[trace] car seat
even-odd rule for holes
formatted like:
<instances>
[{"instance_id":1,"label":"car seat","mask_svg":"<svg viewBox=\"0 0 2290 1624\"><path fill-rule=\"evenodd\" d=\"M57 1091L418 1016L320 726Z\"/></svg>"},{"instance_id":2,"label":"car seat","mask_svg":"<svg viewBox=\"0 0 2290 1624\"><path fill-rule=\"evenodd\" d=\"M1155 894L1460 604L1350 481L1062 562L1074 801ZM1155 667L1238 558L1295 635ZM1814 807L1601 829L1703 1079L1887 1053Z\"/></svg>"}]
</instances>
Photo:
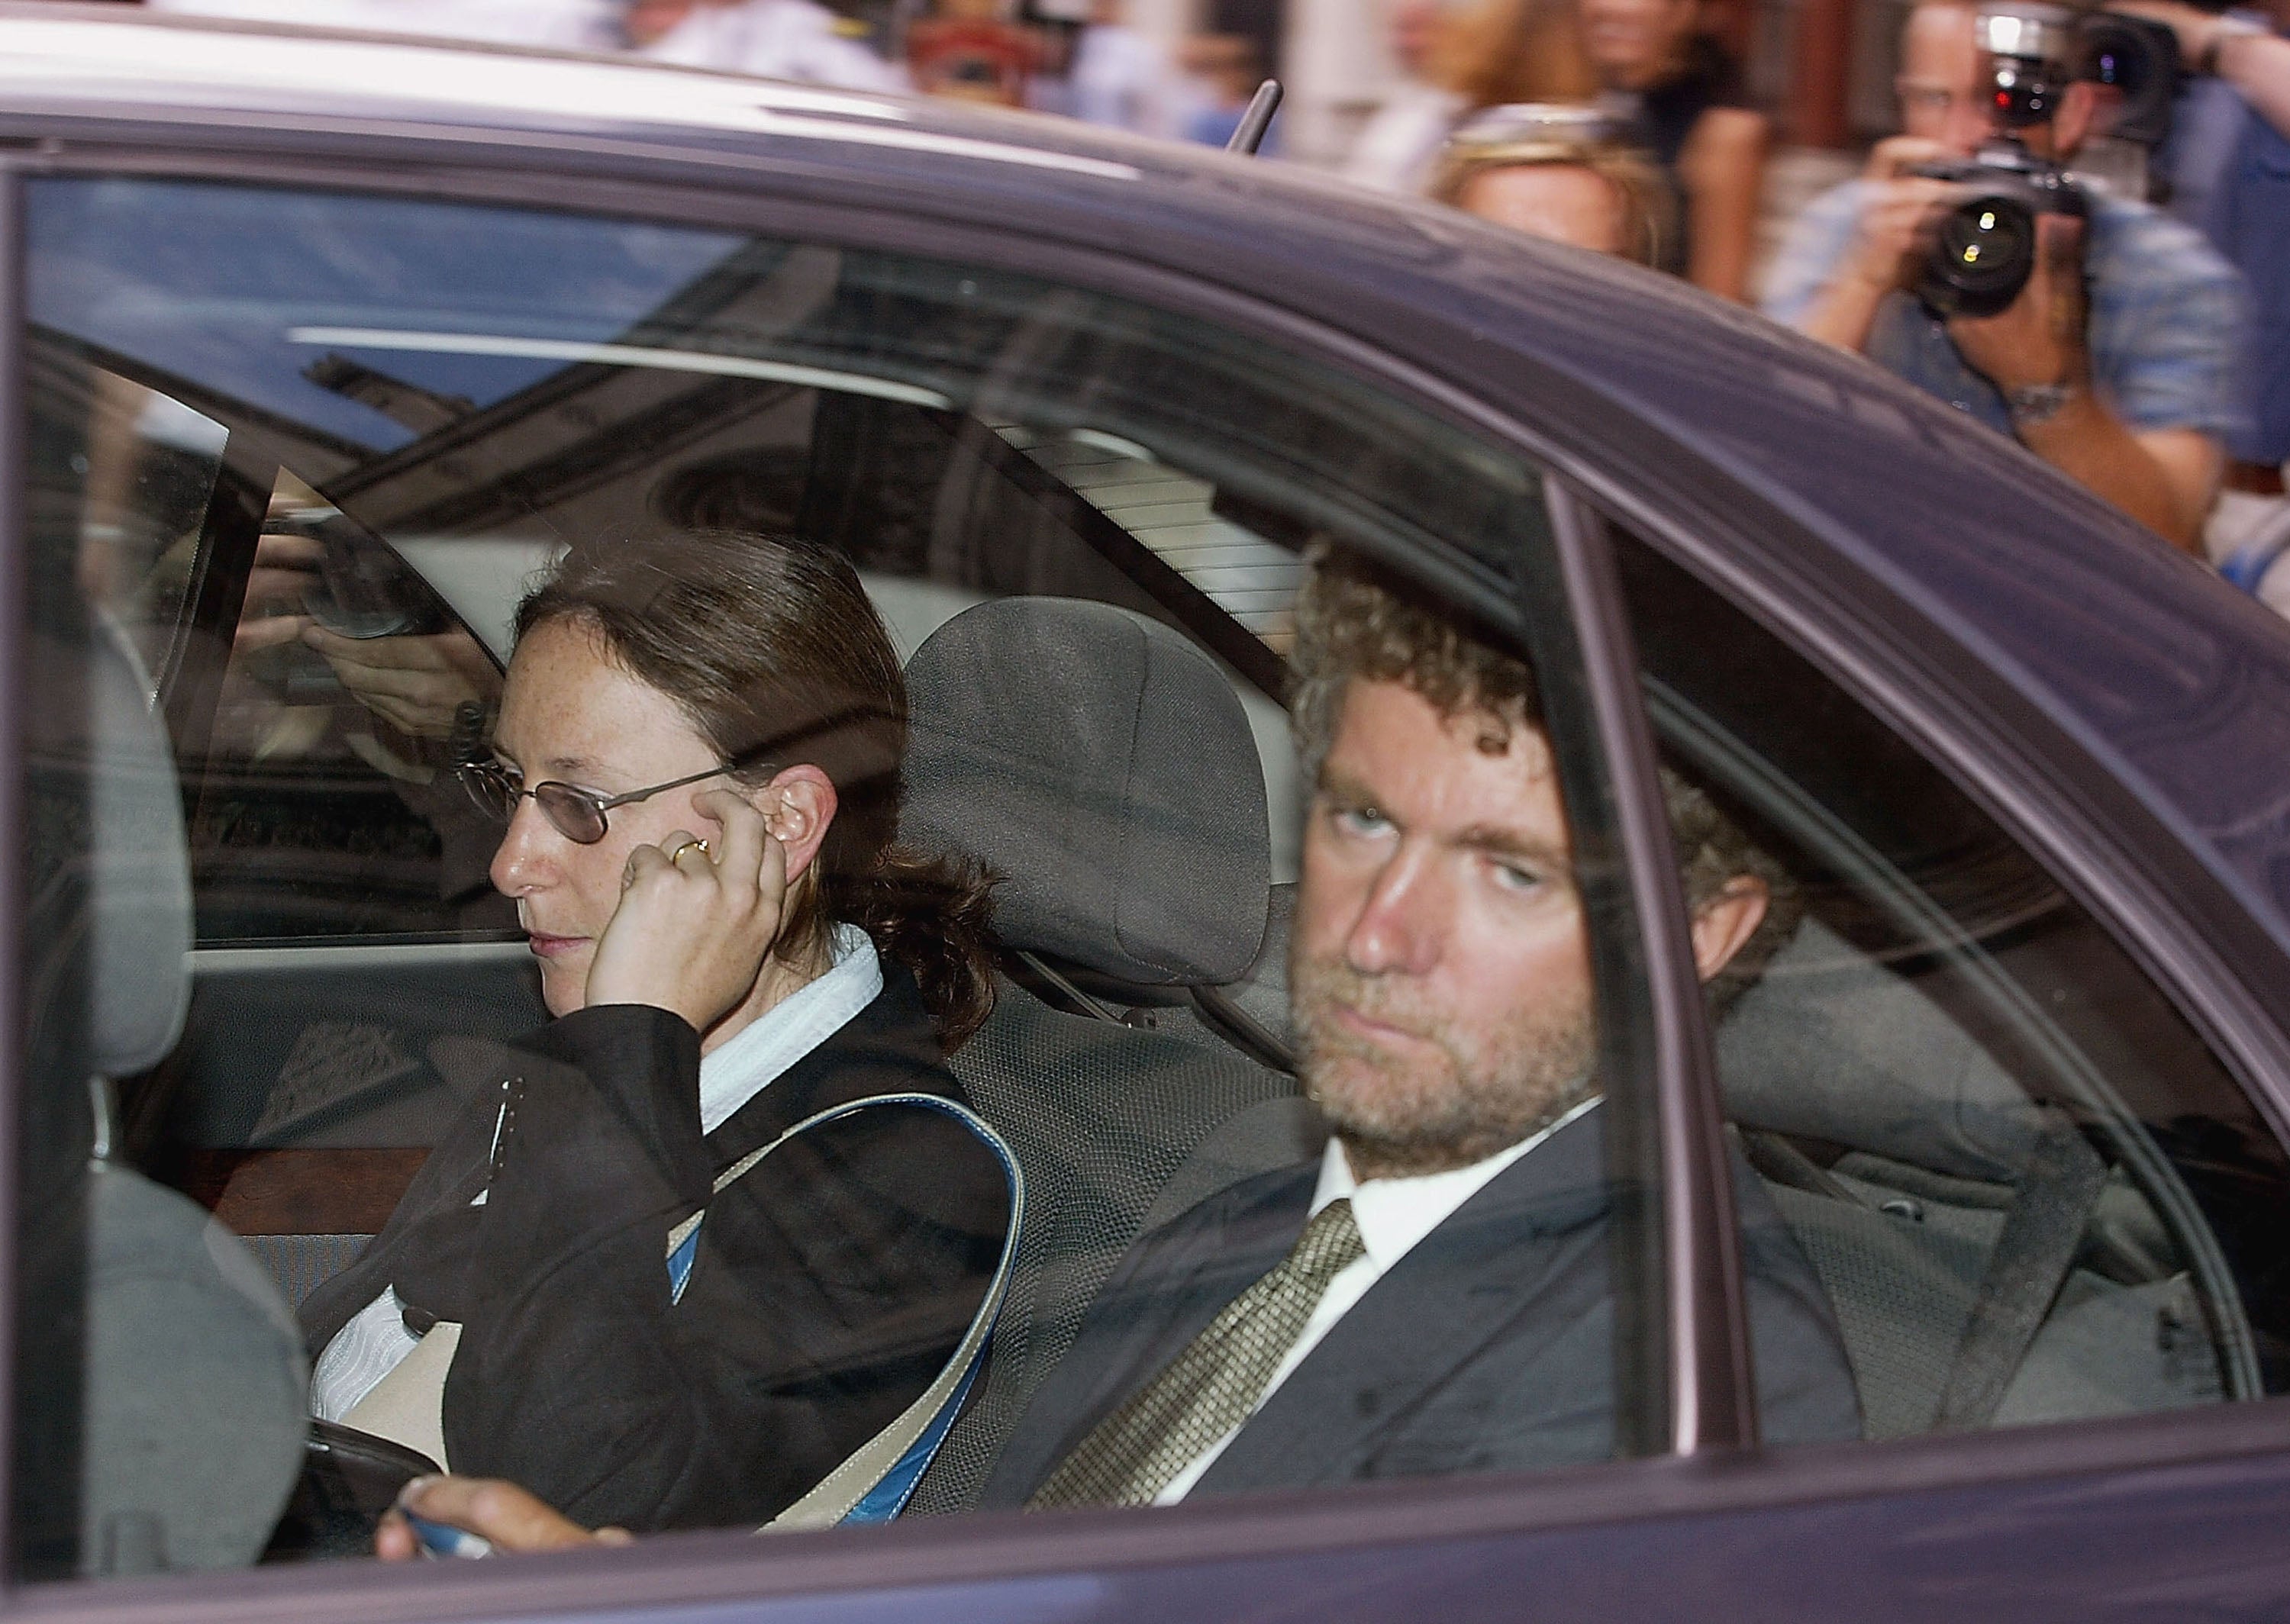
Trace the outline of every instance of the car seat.
<instances>
[{"instance_id":1,"label":"car seat","mask_svg":"<svg viewBox=\"0 0 2290 1624\"><path fill-rule=\"evenodd\" d=\"M1262 773L1245 712L1225 674L1180 634L1141 615L1092 601L1020 597L972 606L933 633L907 667L912 716L902 837L922 847L967 854L997 873L995 929L1005 953L1039 993L1002 978L993 1017L949 1062L980 1109L1011 1142L1028 1177L1029 1217L981 1388L923 1481L911 1508L933 1513L967 1506L994 1464L1010 1427L1070 1343L1089 1300L1167 1193L1189 1204L1238 1178L1314 1153L1321 1137L1291 1077L1214 1037L1151 1030L1120 1018L1126 1004L1241 981L1266 938L1269 844Z\"/></svg>"},{"instance_id":2,"label":"car seat","mask_svg":"<svg viewBox=\"0 0 2290 1624\"><path fill-rule=\"evenodd\" d=\"M1854 1372L1869 1437L2140 1412L2216 1401L2221 1370L2203 1307L2160 1220L2123 1166L2108 1167L2075 1124L2036 1100L1926 992L1810 916L1722 1022L1715 1037L1729 1120L1831 1298ZM1824 1146L1824 1166L1794 1147Z\"/></svg>"},{"instance_id":3,"label":"car seat","mask_svg":"<svg viewBox=\"0 0 2290 1624\"><path fill-rule=\"evenodd\" d=\"M88 1174L79 1570L89 1574L242 1566L260 1555L300 1469L307 1424L307 1372L300 1333L260 1265L208 1212L111 1157L108 1082L148 1070L175 1048L187 1009L193 905L180 794L164 731L150 712L148 686L122 642L100 622L87 628L84 718L36 717L34 749L67 771L84 761L88 841L84 854L89 1068L95 1077L94 1140Z\"/></svg>"}]
</instances>

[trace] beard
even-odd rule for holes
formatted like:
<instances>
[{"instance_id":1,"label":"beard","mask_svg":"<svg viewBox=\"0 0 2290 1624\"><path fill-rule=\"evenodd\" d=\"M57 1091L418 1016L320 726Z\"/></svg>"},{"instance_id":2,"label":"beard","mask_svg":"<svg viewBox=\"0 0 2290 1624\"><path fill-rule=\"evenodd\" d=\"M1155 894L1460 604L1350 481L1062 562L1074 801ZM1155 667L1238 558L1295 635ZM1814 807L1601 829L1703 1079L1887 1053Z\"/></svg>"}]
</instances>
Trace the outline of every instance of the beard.
<instances>
[{"instance_id":1,"label":"beard","mask_svg":"<svg viewBox=\"0 0 2290 1624\"><path fill-rule=\"evenodd\" d=\"M1304 1089L1346 1147L1356 1178L1412 1176L1469 1165L1530 1136L1591 1094L1596 1055L1597 1025L1589 1005L1524 1011L1487 1033L1468 1033L1452 1016L1422 998L1417 987L1359 973L1339 962L1298 960L1292 967L1292 1003ZM1336 1004L1399 1029L1418 1041L1393 1048L1342 1029L1333 1018Z\"/></svg>"}]
</instances>

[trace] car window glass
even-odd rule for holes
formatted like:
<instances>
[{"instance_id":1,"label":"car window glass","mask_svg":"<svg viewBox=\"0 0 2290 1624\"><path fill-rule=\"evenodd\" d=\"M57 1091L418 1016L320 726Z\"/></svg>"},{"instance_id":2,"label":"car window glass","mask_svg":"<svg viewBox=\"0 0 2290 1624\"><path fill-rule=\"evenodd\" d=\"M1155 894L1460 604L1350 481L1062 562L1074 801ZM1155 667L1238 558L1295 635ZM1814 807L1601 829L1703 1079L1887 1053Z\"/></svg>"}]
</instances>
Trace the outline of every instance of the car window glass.
<instances>
[{"instance_id":1,"label":"car window glass","mask_svg":"<svg viewBox=\"0 0 2290 1624\"><path fill-rule=\"evenodd\" d=\"M949 1422L900 1443L840 1508L860 1522L1000 1504L1151 1500L1598 1460L1667 1438L1643 974L1534 468L1309 356L1130 300L925 257L521 210L119 179L35 183L28 332L46 677L44 907L108 928L56 937L31 1136L82 1228L47 1236L33 1300L98 1329L26 1355L51 1516L31 1572L118 1572L360 1555L394 1487L425 1460L525 1482L584 1524L748 1528L852 1478L828 1470L907 1414ZM1256 1286L1311 1354L1184 1423L1180 1461L1062 1468L1108 1409L1099 1380L1137 1388ZM1277 1268L1334 1174L1301 1072L1373 1153L1354 1241L1328 1241L1326 1318ZM598 945L626 909L678 908L735 870L764 964L721 1000L693 913L615 959ZM1321 579L1349 679L1306 685L1339 788L1317 797L1291 733L1305 588ZM155 1370L148 1280L188 1297ZM132 1463L166 1448L200 1454L196 1496ZM1291 1431L1341 1392L1355 1422L1305 1448ZM1467 784L1469 820L1426 788Z\"/></svg>"},{"instance_id":2,"label":"car window glass","mask_svg":"<svg viewBox=\"0 0 2290 1624\"><path fill-rule=\"evenodd\" d=\"M1740 962L1756 972L1724 987L1714 1031L1737 1166L1814 1263L1852 1356L1867 1438L2112 1416L2261 1397L2285 1382L2281 1217L2289 1167L2263 1120L2199 1038L2087 911L1934 765L1775 637L1634 538L1618 541L1654 719L1669 761L1754 835L1778 927Z\"/></svg>"}]
</instances>

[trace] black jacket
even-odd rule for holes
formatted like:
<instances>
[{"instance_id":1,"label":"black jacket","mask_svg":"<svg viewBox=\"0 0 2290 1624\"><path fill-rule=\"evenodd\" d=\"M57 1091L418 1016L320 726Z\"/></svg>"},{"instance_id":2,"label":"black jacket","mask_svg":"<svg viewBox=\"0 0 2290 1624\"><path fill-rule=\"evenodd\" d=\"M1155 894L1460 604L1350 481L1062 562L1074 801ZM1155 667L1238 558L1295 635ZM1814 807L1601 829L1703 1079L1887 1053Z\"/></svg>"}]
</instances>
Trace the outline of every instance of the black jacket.
<instances>
[{"instance_id":1,"label":"black jacket","mask_svg":"<svg viewBox=\"0 0 2290 1624\"><path fill-rule=\"evenodd\" d=\"M1196 1496L1465 1472L1519 1471L1610 1459L1614 1452L1613 1285L1607 1242L1613 1207L1604 1166L1600 1109L1585 1115L1500 1174L1382 1276L1248 1421L1191 1492ZM1224 1306L1283 1258L1303 1227L1320 1166L1317 1159L1234 1185L1140 1240L1107 1283L1069 1352L1017 1425L981 1499L984 1505L1020 1505L1100 1420L1167 1364ZM1748 1300L1766 1437L1777 1442L1859 1436L1857 1399L1844 1348L1819 1282L1748 1168L1737 1167Z\"/></svg>"},{"instance_id":2,"label":"black jacket","mask_svg":"<svg viewBox=\"0 0 2290 1624\"><path fill-rule=\"evenodd\" d=\"M310 1295L301 1316L314 1356L349 1318L391 1284L411 1309L465 1325L443 1403L446 1448L455 1470L517 1481L579 1521L641 1529L759 1524L791 1502L922 1393L951 1354L989 1284L1008 1222L1008 1192L998 1162L960 1123L922 1108L878 1108L805 1132L710 1201L713 1175L820 1109L863 1095L914 1091L962 1100L911 977L886 962L884 994L703 1140L698 1125L698 1036L685 1020L648 1006L601 1006L559 1019L516 1045L465 1045L492 1059L497 1076L431 1156L388 1226L357 1263ZM708 1210L685 1296L671 1307L664 1245L670 1228L704 1205ZM504 1077L524 1079L513 1122L497 1154L492 1134Z\"/></svg>"}]
</instances>

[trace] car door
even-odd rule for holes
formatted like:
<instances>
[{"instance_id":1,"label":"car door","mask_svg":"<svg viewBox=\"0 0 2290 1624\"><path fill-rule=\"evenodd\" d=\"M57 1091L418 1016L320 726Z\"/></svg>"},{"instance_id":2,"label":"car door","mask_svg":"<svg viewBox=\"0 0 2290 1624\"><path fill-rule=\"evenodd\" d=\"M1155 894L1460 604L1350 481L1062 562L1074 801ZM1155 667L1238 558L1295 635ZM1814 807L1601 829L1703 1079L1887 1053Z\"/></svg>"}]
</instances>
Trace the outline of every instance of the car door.
<instances>
[{"instance_id":1,"label":"car door","mask_svg":"<svg viewBox=\"0 0 2290 1624\"><path fill-rule=\"evenodd\" d=\"M79 650L79 668L125 658L181 776L196 932L189 1019L159 1062L108 1080L95 1100L100 1159L206 1205L257 1252L289 1303L356 1256L463 1100L452 1080L454 1044L506 1036L536 1012L482 880L485 842L452 770L481 736L519 596L563 543L597 545L634 524L786 531L852 556L900 649L917 659L981 604L1056 617L1084 603L1162 628L1217 685L1155 724L1141 782L1163 784L1092 844L1049 786L982 828L964 801L909 806L920 832L965 840L1005 870L1003 1008L957 1069L1029 1162L1037 1211L1056 1215L987 1384L925 1495L959 1506L1138 1229L1313 1145L1287 1069L1277 894L1293 884L1300 793L1285 733L1289 618L1308 540L1390 558L1406 576L1437 565L1502 636L1543 665L1549 726L1565 739L1618 1074L1645 1075L1633 901L1602 825L1608 792L1530 462L1490 452L1413 407L1241 332L999 265L852 243L319 186L212 186L122 173L53 178L29 188L28 330L44 629ZM88 1396L79 1479L44 1453L55 1507L76 1486L86 1528L44 1545L44 1562L112 1573L192 1561L176 1484L132 1481L104 1406L153 1375L129 1359L77 1372ZM1661 1450L1669 1439L1656 1229L1626 1220L1630 1333L1616 1342L1615 1452ZM1170 948L1206 969L1149 974L1069 926L1112 877L1111 907L1133 888L1171 888L1206 936ZM1017 713L1153 704L1086 666L1024 673ZM1516 544L1543 571L1531 621L1520 621L1502 564ZM56 974L101 988L120 967L66 951ZM78 1312L116 1313L100 1269L79 1281ZM1229 1131L1241 1118L1288 1124L1277 1140ZM134 247L157 227L176 251L154 260ZM386 678L412 669L437 678L408 695ZM274 1562L316 1548L271 1536Z\"/></svg>"},{"instance_id":2,"label":"car door","mask_svg":"<svg viewBox=\"0 0 2290 1624\"><path fill-rule=\"evenodd\" d=\"M301 425L285 496L355 522L344 550L378 546L415 577L429 622L497 657L516 593L564 528L610 528L658 502L691 522L784 524L863 556L885 619L914 646L980 598L1095 598L1168 627L1227 670L1266 804L1266 921L1298 795L1279 744L1284 606L1309 537L1373 556L1458 621L1529 658L1541 680L1589 910L1618 1162L1641 1220L1616 1250L1615 1455L1550 1478L1453 1479L1071 1519L933 1519L768 1542L708 1536L515 1572L423 1572L388 1585L316 1570L159 1581L108 1604L161 1608L267 1596L316 1616L651 1607L887 1587L834 1605L1136 1617L1247 1611L1270 1588L1298 1604L1367 1617L1445 1603L1463 1616L1514 1616L1524 1597L1606 1596L1636 1540L1652 1556L1619 1604L1660 1615L1650 1577L1693 1563L1695 1522L1845 1485L1864 1494L1902 1471L1942 1484L1996 1473L1920 1444L1838 1446L1854 1460L1802 1467L1783 1451L1714 1476L1696 1456L1757 1440L1739 1303L1729 1289L1728 1167L1655 759L1610 544L1563 495L1555 523L1533 439L1428 408L1398 374L1325 358L1293 326L1178 284L1109 293L1063 256L1056 276L1030 271L1023 243L954 251L779 220L749 232L397 195L375 182L216 188L98 172L39 182L28 202L33 354L59 334L137 364L102 369L173 403L176 440L286 439L280 417ZM1183 1082L1252 1067L1235 1109L1281 1098L1277 1019L1242 1025L1261 964L1173 996L1104 980L1046 949L1013 956L1012 986L1137 1059L1138 1033L1187 1045ZM254 222L274 243L323 242L351 267L391 267L384 297L314 296L295 278L193 301L138 266L93 216L201 215L243 212L190 275L225 266ZM462 296L468 260L522 230L558 244L608 239L613 303L510 290L493 306ZM82 550L109 544L88 487L99 460L61 432L35 444L35 470L65 492L36 537L56 581L82 582ZM387 1011L404 961L346 947L339 980L256 970L257 940L204 977L233 1009L232 979L275 973L283 1007ZM2249 1289L2187 1260L2191 1324L2225 1396L2257 1396L2225 1348ZM249 1150L276 1100L299 1098L292 1054L240 1059L255 1025L234 1015L208 1027L220 1063L262 1084L230 1150ZM235 644L278 480L236 486L240 601L187 624ZM420 1092L348 1044L313 1063L361 1082L286 1126ZM55 1409L76 1359L26 1357L19 1409ZM1220 1124L1155 1150L1157 1177L1216 1188L1195 1156ZM78 1491L69 1453L19 1462L19 1481L60 1504ZM70 1534L41 1572L103 1568L68 1517ZM2111 1461L2138 1459L2155 1430L2134 1424L2089 1449ZM388 251L424 235L460 256L439 269ZM213 732L232 674L226 656L204 713L172 724ZM214 474L195 514L194 564L217 529ZM420 981L404 998L439 1032L471 1015L432 1008ZM358 917L369 880L324 901L324 918ZM143 299L85 300L132 268ZM54 608L84 642L86 588ZM440 981L499 958L426 959ZM1152 1206L1085 1183L1080 1204ZM1074 1295L1120 1244L1100 1236ZM1678 714L1654 705L1654 737L1670 746ZM184 1138L171 1107L151 1144ZM40 269L72 267L43 303ZM235 386L183 387L202 366ZM310 1152L419 1148L314 1143Z\"/></svg>"}]
</instances>

